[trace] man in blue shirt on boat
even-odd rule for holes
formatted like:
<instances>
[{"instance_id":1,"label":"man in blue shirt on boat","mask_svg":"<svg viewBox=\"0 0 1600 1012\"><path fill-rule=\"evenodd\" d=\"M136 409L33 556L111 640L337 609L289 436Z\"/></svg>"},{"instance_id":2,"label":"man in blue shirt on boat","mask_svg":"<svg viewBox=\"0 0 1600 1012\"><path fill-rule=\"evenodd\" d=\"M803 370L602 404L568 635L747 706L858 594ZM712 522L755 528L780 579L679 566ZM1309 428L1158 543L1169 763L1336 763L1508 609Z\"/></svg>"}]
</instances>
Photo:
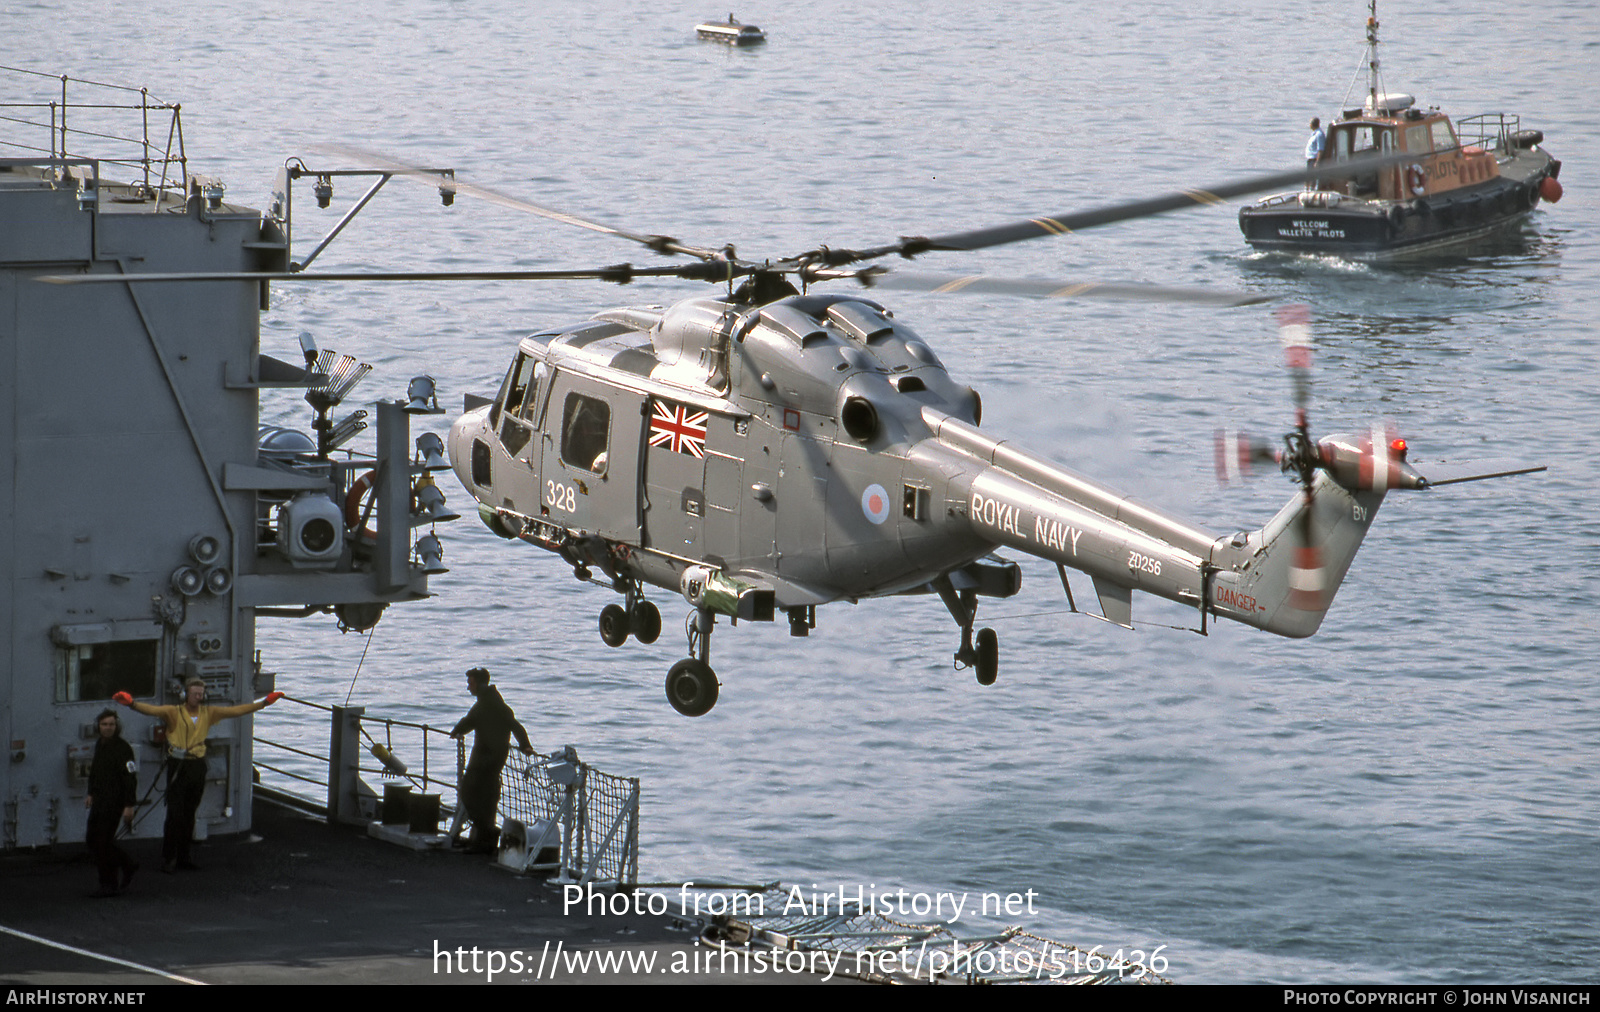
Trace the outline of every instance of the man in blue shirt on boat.
<instances>
[{"instance_id":1,"label":"man in blue shirt on boat","mask_svg":"<svg viewBox=\"0 0 1600 1012\"><path fill-rule=\"evenodd\" d=\"M1308 169L1312 169L1320 158L1324 150L1326 142L1326 135L1320 124L1319 118L1314 117L1310 120L1309 127L1311 134L1307 141L1305 149L1306 165ZM1311 187L1315 188L1314 180Z\"/></svg>"}]
</instances>

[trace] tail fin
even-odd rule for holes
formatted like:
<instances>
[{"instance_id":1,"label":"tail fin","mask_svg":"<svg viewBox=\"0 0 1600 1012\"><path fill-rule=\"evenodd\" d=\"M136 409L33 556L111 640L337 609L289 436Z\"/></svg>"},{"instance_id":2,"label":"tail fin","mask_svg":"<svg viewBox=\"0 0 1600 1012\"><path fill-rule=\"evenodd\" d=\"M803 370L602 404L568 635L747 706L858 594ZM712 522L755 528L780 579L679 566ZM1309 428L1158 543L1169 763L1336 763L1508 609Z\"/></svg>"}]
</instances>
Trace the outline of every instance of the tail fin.
<instances>
[{"instance_id":1,"label":"tail fin","mask_svg":"<svg viewBox=\"0 0 1600 1012\"><path fill-rule=\"evenodd\" d=\"M1237 555L1212 579L1210 599L1220 613L1280 635L1299 638L1316 633L1384 498L1384 490L1348 490L1324 472L1318 472L1309 498L1299 494L1260 530L1249 534L1242 545L1232 546ZM1309 574L1306 549L1314 549L1320 556L1320 578ZM1310 545L1303 545L1303 513L1310 508Z\"/></svg>"}]
</instances>

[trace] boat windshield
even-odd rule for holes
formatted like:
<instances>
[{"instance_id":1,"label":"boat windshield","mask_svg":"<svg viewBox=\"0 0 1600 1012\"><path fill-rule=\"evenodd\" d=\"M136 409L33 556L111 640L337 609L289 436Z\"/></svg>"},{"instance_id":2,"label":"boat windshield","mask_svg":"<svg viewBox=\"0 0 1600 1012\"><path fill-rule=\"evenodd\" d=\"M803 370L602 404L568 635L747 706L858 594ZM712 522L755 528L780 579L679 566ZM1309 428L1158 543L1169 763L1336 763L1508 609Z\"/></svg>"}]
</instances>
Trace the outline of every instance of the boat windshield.
<instances>
[{"instance_id":1,"label":"boat windshield","mask_svg":"<svg viewBox=\"0 0 1600 1012\"><path fill-rule=\"evenodd\" d=\"M1432 122L1431 126L1433 145L1436 150L1446 150L1457 146L1457 141L1448 119L1441 118Z\"/></svg>"},{"instance_id":2,"label":"boat windshield","mask_svg":"<svg viewBox=\"0 0 1600 1012\"><path fill-rule=\"evenodd\" d=\"M1396 151L1395 132L1391 124L1357 123L1339 124L1335 127L1331 141L1334 159L1340 161L1369 154Z\"/></svg>"}]
</instances>

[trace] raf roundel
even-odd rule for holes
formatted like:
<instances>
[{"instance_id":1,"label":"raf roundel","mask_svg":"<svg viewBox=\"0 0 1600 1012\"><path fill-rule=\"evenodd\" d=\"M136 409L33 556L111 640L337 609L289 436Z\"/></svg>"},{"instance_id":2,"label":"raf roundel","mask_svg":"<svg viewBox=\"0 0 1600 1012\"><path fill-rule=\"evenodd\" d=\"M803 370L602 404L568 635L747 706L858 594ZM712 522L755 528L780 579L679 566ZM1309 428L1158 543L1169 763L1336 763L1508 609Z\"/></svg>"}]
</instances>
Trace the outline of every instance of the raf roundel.
<instances>
[{"instance_id":1,"label":"raf roundel","mask_svg":"<svg viewBox=\"0 0 1600 1012\"><path fill-rule=\"evenodd\" d=\"M863 512L868 519L875 524L883 524L889 516L889 497L884 487L876 483L871 485L864 491L861 501Z\"/></svg>"}]
</instances>

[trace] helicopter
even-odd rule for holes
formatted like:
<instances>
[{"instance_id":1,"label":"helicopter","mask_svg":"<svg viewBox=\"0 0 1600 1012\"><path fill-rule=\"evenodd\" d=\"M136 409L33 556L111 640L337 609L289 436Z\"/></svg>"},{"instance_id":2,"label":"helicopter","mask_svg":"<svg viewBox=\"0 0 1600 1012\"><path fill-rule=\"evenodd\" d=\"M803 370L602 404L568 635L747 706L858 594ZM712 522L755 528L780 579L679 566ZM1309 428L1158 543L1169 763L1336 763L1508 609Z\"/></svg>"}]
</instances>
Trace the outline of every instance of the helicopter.
<instances>
[{"instance_id":1,"label":"helicopter","mask_svg":"<svg viewBox=\"0 0 1600 1012\"><path fill-rule=\"evenodd\" d=\"M1230 306L1268 301L1257 295L1166 287L910 273L871 263L884 257L971 250L1068 233L1303 182L1313 174L1300 169L1111 206L860 249L816 248L778 259L742 259L732 245L713 247L617 228L461 180L450 170L422 169L349 149L395 175L437 184L447 204L463 193L689 260L655 268L624 264L592 270L356 273L251 273L182 276L220 280L506 280L679 278L716 283L722 291L661 306L620 307L523 338L493 398L470 395L447 437L450 464L490 531L560 556L578 578L621 595L598 612L599 635L611 647L658 640L663 618L645 590L664 588L688 602L687 655L667 670L664 694L678 713L699 717L715 707L721 686L709 652L716 620L787 621L793 636L808 636L822 604L885 596L937 594L960 631L953 663L987 686L999 676L998 634L977 624L979 599L1012 597L1021 590L1021 567L995 553L1007 548L1054 562L1074 611L1068 568L1088 574L1105 620L1131 629L1134 590L1195 607L1202 634L1217 616L1297 639L1315 634L1387 493L1543 470L1543 465L1487 464L1424 476L1407 462L1407 443L1385 425L1313 440L1309 422L1311 330L1305 307L1282 307L1278 318L1294 395L1295 421L1279 442L1219 431L1218 475L1233 479L1257 465L1276 465L1301 491L1259 529L1222 534L1145 503L983 429L980 393L951 377L929 343L868 292L902 290L1161 300ZM823 282L848 282L853 290L812 291ZM120 280L173 280L175 275L122 276Z\"/></svg>"},{"instance_id":2,"label":"helicopter","mask_svg":"<svg viewBox=\"0 0 1600 1012\"><path fill-rule=\"evenodd\" d=\"M1021 567L994 554L1005 547L1055 562L1070 602L1069 567L1089 574L1105 618L1131 629L1134 589L1196 607L1202 620L1217 615L1293 638L1316 632L1386 493L1543 469L1502 464L1428 479L1406 462L1407 444L1386 426L1312 441L1308 425L1310 325L1304 306L1280 309L1280 328L1295 392L1297 419L1280 446L1231 432L1218 433L1219 477L1237 477L1254 464L1275 463L1303 489L1262 529L1219 536L981 429L981 397L951 377L926 340L861 291L812 293L817 281L852 279L864 286L1045 295L1087 295L1095 285L904 274L856 264L885 256L983 248L1206 202L1259 180L1105 209L860 250L817 249L781 260L742 261L731 246L714 249L629 232L529 205L529 210L697 260L679 275L726 282L724 293L661 306L614 309L522 339L494 398L473 398L448 435L451 464L492 532L557 554L583 579L623 595L599 612L599 635L608 646L655 642L662 629L660 610L644 596L647 585L675 591L689 603L687 656L668 669L664 692L678 713L698 717L716 705L720 684L709 657L716 616L762 622L786 618L793 636L807 636L822 604L893 595L937 593L960 630L953 661L987 686L998 679L997 633L976 625L979 598L1007 598L1021 590ZM1266 300L1235 294L1122 286L1095 294L1241 305Z\"/></svg>"}]
</instances>

